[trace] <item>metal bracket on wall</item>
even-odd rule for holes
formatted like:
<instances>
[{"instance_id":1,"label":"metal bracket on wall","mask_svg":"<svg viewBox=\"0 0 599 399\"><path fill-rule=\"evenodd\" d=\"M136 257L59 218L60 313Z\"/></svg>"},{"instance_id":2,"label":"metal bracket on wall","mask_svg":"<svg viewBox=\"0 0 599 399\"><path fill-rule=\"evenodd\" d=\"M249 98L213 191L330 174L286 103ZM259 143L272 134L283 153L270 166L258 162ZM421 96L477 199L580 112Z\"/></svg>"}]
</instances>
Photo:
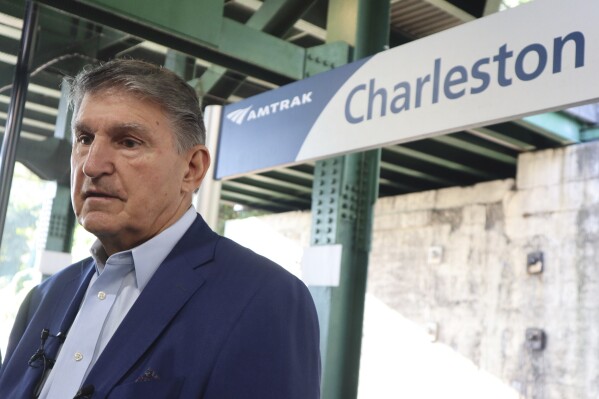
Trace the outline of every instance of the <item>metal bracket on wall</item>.
<instances>
[{"instance_id":1,"label":"metal bracket on wall","mask_svg":"<svg viewBox=\"0 0 599 399\"><path fill-rule=\"evenodd\" d=\"M544 259L543 252L538 251L536 252L532 252L527 255L527 274L541 274L544 269Z\"/></svg>"},{"instance_id":2,"label":"metal bracket on wall","mask_svg":"<svg viewBox=\"0 0 599 399\"><path fill-rule=\"evenodd\" d=\"M537 328L527 328L525 335L526 344L527 348L533 351L541 351L545 349L546 345L547 338L544 330Z\"/></svg>"}]
</instances>

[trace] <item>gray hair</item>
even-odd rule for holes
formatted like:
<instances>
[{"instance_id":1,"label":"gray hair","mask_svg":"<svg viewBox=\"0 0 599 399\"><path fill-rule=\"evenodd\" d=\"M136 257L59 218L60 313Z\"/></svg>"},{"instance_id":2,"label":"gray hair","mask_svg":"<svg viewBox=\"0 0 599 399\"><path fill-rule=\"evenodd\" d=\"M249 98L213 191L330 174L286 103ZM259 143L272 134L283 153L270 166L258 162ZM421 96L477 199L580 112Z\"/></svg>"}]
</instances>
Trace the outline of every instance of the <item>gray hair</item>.
<instances>
[{"instance_id":1,"label":"gray hair","mask_svg":"<svg viewBox=\"0 0 599 399\"><path fill-rule=\"evenodd\" d=\"M86 67L76 76L69 81L70 87L69 101L73 111L73 122L74 122L85 94L92 94L109 89L125 90L138 96L142 99L148 99L160 105L165 112L175 134L176 149L180 153L196 145L205 143L205 128L197 94L185 81L168 69L144 61L129 59L116 59L99 65Z\"/></svg>"}]
</instances>

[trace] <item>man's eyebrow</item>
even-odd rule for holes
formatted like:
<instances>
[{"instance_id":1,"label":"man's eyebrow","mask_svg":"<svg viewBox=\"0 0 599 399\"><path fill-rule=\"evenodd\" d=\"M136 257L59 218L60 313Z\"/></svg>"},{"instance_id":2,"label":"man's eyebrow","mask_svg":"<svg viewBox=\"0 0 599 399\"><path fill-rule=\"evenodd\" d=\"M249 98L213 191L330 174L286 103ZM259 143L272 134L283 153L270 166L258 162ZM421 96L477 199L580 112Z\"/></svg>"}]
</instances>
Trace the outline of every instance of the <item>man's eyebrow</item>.
<instances>
[{"instance_id":1,"label":"man's eyebrow","mask_svg":"<svg viewBox=\"0 0 599 399\"><path fill-rule=\"evenodd\" d=\"M132 132L141 133L148 133L148 128L144 125L139 123L133 122L125 122L121 123L117 123L109 127L109 132L116 133Z\"/></svg>"},{"instance_id":2,"label":"man's eyebrow","mask_svg":"<svg viewBox=\"0 0 599 399\"><path fill-rule=\"evenodd\" d=\"M116 123L108 127L108 132L114 134L129 132L145 133L149 131L146 125L134 122L124 122L122 123ZM83 133L91 132L94 130L84 123L79 121L74 124L73 131L76 132L85 132Z\"/></svg>"},{"instance_id":3,"label":"man's eyebrow","mask_svg":"<svg viewBox=\"0 0 599 399\"><path fill-rule=\"evenodd\" d=\"M72 131L75 132L89 132L91 129L85 124L79 121L77 121L72 127Z\"/></svg>"}]
</instances>

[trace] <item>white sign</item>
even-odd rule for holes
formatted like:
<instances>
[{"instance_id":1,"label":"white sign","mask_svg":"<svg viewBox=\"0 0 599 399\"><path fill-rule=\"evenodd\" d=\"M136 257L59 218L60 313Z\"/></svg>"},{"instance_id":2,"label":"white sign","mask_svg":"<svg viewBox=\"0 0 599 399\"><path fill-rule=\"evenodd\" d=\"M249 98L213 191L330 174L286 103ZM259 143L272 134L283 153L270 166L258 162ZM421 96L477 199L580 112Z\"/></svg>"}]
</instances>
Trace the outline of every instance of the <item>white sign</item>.
<instances>
[{"instance_id":1,"label":"white sign","mask_svg":"<svg viewBox=\"0 0 599 399\"><path fill-rule=\"evenodd\" d=\"M302 279L308 286L330 286L334 287L339 286L341 265L342 244L335 244L333 245L322 245L312 246L305 249L301 262L302 274Z\"/></svg>"},{"instance_id":2,"label":"white sign","mask_svg":"<svg viewBox=\"0 0 599 399\"><path fill-rule=\"evenodd\" d=\"M217 174L219 178L361 150L388 145L495 123L599 100L599 22L599 0L537 0L380 53L372 57L225 107Z\"/></svg>"}]
</instances>

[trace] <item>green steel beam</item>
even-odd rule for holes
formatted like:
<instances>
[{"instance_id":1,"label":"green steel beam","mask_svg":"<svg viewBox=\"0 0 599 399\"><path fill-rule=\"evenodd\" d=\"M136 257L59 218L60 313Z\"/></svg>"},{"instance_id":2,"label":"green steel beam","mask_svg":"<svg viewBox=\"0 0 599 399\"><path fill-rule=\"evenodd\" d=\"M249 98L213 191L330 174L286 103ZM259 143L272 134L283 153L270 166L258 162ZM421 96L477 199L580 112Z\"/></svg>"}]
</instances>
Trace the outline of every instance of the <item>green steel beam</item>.
<instances>
[{"instance_id":1,"label":"green steel beam","mask_svg":"<svg viewBox=\"0 0 599 399\"><path fill-rule=\"evenodd\" d=\"M329 43L307 49L304 70L304 76L307 77L323 72L347 63L351 60L352 47L347 43L338 41L337 42Z\"/></svg>"},{"instance_id":2,"label":"green steel beam","mask_svg":"<svg viewBox=\"0 0 599 399\"><path fill-rule=\"evenodd\" d=\"M215 65L211 65L201 76L200 78L193 79L188 82L195 89L202 101L205 96L215 96L224 100L228 99L228 95L222 95L213 93L217 90L218 85L222 83L226 76L228 69ZM241 81L237 82L234 82L233 88L226 91L232 93L241 83ZM232 83L232 81L227 80L227 83Z\"/></svg>"},{"instance_id":3,"label":"green steel beam","mask_svg":"<svg viewBox=\"0 0 599 399\"><path fill-rule=\"evenodd\" d=\"M327 20L327 43L341 41L349 44L355 47L358 27L358 10L359 6L356 0L351 0L346 1L338 0L331 0L328 5Z\"/></svg>"},{"instance_id":4,"label":"green steel beam","mask_svg":"<svg viewBox=\"0 0 599 399\"><path fill-rule=\"evenodd\" d=\"M295 177L299 179L303 179L311 182L314 178L313 174L303 171L299 170L294 167L291 167L287 168L283 168L278 170L279 173L290 176Z\"/></svg>"},{"instance_id":5,"label":"green steel beam","mask_svg":"<svg viewBox=\"0 0 599 399\"><path fill-rule=\"evenodd\" d=\"M414 187L403 184L393 180L388 179L381 177L379 177L379 183L380 187L385 188L384 186L391 188L394 193L400 192L402 193L406 193L418 191L418 189Z\"/></svg>"},{"instance_id":6,"label":"green steel beam","mask_svg":"<svg viewBox=\"0 0 599 399\"><path fill-rule=\"evenodd\" d=\"M521 141L533 146L535 150L547 148L553 148L561 145L559 141L557 141L552 137L540 134L532 130L527 126L516 120L485 126L489 129L501 134Z\"/></svg>"},{"instance_id":7,"label":"green steel beam","mask_svg":"<svg viewBox=\"0 0 599 399\"><path fill-rule=\"evenodd\" d=\"M175 3L162 0L79 0L81 3L104 10L109 13L117 14L126 19L146 25L155 27L172 35L191 40L196 40L211 46L217 46L219 41L219 34L223 20L224 1L220 0L179 0Z\"/></svg>"},{"instance_id":8,"label":"green steel beam","mask_svg":"<svg viewBox=\"0 0 599 399\"><path fill-rule=\"evenodd\" d=\"M581 132L581 141L590 141L599 139L599 127L595 126L591 127L583 128Z\"/></svg>"},{"instance_id":9,"label":"green steel beam","mask_svg":"<svg viewBox=\"0 0 599 399\"><path fill-rule=\"evenodd\" d=\"M283 37L303 15L315 2L315 0L305 1L307 0L265 0L262 5L250 18L246 24L249 27L279 37Z\"/></svg>"},{"instance_id":10,"label":"green steel beam","mask_svg":"<svg viewBox=\"0 0 599 399\"><path fill-rule=\"evenodd\" d=\"M480 134L473 134L468 131L461 131L452 134L449 136L466 141L476 146L482 147L490 151L516 158L522 149L511 144L512 143L501 142L493 138L487 137Z\"/></svg>"},{"instance_id":11,"label":"green steel beam","mask_svg":"<svg viewBox=\"0 0 599 399\"><path fill-rule=\"evenodd\" d=\"M402 144L402 147L413 149L421 152L435 155L446 160L462 164L475 166L478 169L486 169L492 176L496 178L515 171L515 164L510 164L492 159L473 151L471 148L464 149L457 146L448 144L440 140L426 139Z\"/></svg>"},{"instance_id":12,"label":"green steel beam","mask_svg":"<svg viewBox=\"0 0 599 399\"><path fill-rule=\"evenodd\" d=\"M234 191L239 190L252 192L264 198L279 199L289 201L303 202L309 205L310 201L310 196L305 195L299 195L295 192L290 192L286 190L283 190L281 186L276 187L270 186L264 187L266 186L260 184L256 181L251 179L237 179L224 182L223 186L228 189L230 188Z\"/></svg>"},{"instance_id":13,"label":"green steel beam","mask_svg":"<svg viewBox=\"0 0 599 399\"><path fill-rule=\"evenodd\" d=\"M248 184L257 185L262 185L266 187L270 187L274 190L283 189L288 192L299 196L306 195L310 195L312 191L311 185L307 186L293 183L283 180L277 179L270 177L258 174L259 175L254 175L242 177L232 180Z\"/></svg>"},{"instance_id":14,"label":"green steel beam","mask_svg":"<svg viewBox=\"0 0 599 399\"><path fill-rule=\"evenodd\" d=\"M394 146L385 148L385 151L389 151L400 155L404 155L412 157L421 161L429 163L458 172L474 176L478 178L487 179L493 178L495 175L489 173L483 170L458 162L448 160L438 156L432 155L427 153L402 146Z\"/></svg>"},{"instance_id":15,"label":"green steel beam","mask_svg":"<svg viewBox=\"0 0 599 399\"><path fill-rule=\"evenodd\" d=\"M261 7L253 13L245 25L252 29L276 36L283 36L301 17L313 4L314 0L310 1L300 0L268 0L263 2ZM245 78L245 76L235 76L227 69L217 65L211 65L202 75L200 78L190 83L195 87L201 97L207 96L208 103L214 97L226 100L239 86Z\"/></svg>"},{"instance_id":16,"label":"green steel beam","mask_svg":"<svg viewBox=\"0 0 599 399\"><path fill-rule=\"evenodd\" d=\"M50 217L49 225L46 240L46 249L53 251L70 253L72 249L73 235L76 222L75 216L72 209L69 185L58 184L56 190L56 194L53 200Z\"/></svg>"},{"instance_id":17,"label":"green steel beam","mask_svg":"<svg viewBox=\"0 0 599 399\"><path fill-rule=\"evenodd\" d=\"M369 151L335 158L317 162L316 167L312 211L313 216L312 233L312 245L342 244L340 279L339 286L333 287L310 287L318 310L321 327L323 362L322 395L323 399L356 399L358 384L365 294L373 206L378 195L379 151Z\"/></svg>"},{"instance_id":18,"label":"green steel beam","mask_svg":"<svg viewBox=\"0 0 599 399\"><path fill-rule=\"evenodd\" d=\"M419 180L412 177L408 177L404 175L400 175L392 171L381 166L379 177L379 182L382 181L391 182L395 183L394 187L398 189L402 192L414 192L421 191L425 189L431 189L439 187L439 184L433 184L429 182L424 182Z\"/></svg>"},{"instance_id":19,"label":"green steel beam","mask_svg":"<svg viewBox=\"0 0 599 399\"><path fill-rule=\"evenodd\" d=\"M471 141L458 138L452 135L446 135L442 136L431 137L430 140L445 144L459 149L468 152L485 157L504 164L515 165L517 161L516 157L476 144Z\"/></svg>"},{"instance_id":20,"label":"green steel beam","mask_svg":"<svg viewBox=\"0 0 599 399\"><path fill-rule=\"evenodd\" d=\"M553 112L530 116L514 122L563 145L571 144L580 142L580 132L583 125L574 119L560 112Z\"/></svg>"},{"instance_id":21,"label":"green steel beam","mask_svg":"<svg viewBox=\"0 0 599 399\"><path fill-rule=\"evenodd\" d=\"M59 79L55 74L44 73L44 69L53 69L68 74L73 74L92 61L98 51L122 39L124 35L115 31L75 18L47 7L40 7L38 24L39 36L38 44L35 53L33 54L31 82L58 89ZM10 84L12 74L8 71L14 68L12 65L1 63L0 68L0 87L4 88Z\"/></svg>"},{"instance_id":22,"label":"green steel beam","mask_svg":"<svg viewBox=\"0 0 599 399\"><path fill-rule=\"evenodd\" d=\"M422 172L422 171L401 166L381 161L380 165L382 169L390 171L400 175L410 176L411 177L440 185L444 185L448 186L453 185L460 185L456 181L449 179L444 178L434 175Z\"/></svg>"},{"instance_id":23,"label":"green steel beam","mask_svg":"<svg viewBox=\"0 0 599 399\"><path fill-rule=\"evenodd\" d=\"M72 249L73 237L76 224L76 220L75 215L72 209L70 191L70 180L66 176L57 180L56 195L53 199L46 241L46 249L52 251L70 253ZM58 113L54 133L54 138L60 141L62 148L71 143L71 123L72 111L69 107L69 103L68 99L70 88L68 81L63 79L61 86L61 95L58 107ZM65 171L68 177L70 161L58 158L49 158L45 160L47 167Z\"/></svg>"},{"instance_id":24,"label":"green steel beam","mask_svg":"<svg viewBox=\"0 0 599 399\"><path fill-rule=\"evenodd\" d=\"M312 204L312 245L342 244L340 279L338 286L310 286L318 311L321 328L321 347L323 371L322 384L322 399L356 399L358 385L366 282L373 215L373 207L378 195L378 180L380 169L380 150L373 150L319 161L315 163ZM342 41L354 46L353 60L357 60L383 50L388 43L390 0L329 0L327 38L328 43Z\"/></svg>"},{"instance_id":25,"label":"green steel beam","mask_svg":"<svg viewBox=\"0 0 599 399\"><path fill-rule=\"evenodd\" d=\"M37 68L58 68L64 72L71 74L77 71L85 64L89 63L97 50L119 39L123 35L118 33L74 18L46 7L40 7L38 26L39 32L39 40L32 64L32 71L39 72ZM16 5L23 5L24 1L17 1L10 6L4 2L0 6L1 12L22 19L22 13ZM12 72L7 74L7 68L13 68L13 65L3 64L0 67L0 87L4 87L11 82ZM0 45L4 52L10 53L14 46L7 42L12 39L3 37ZM39 80L33 73L31 81Z\"/></svg>"},{"instance_id":26,"label":"green steel beam","mask_svg":"<svg viewBox=\"0 0 599 399\"><path fill-rule=\"evenodd\" d=\"M255 65L268 66L269 69L279 74L284 75L296 80L302 79L303 75L305 51L304 49L291 43L268 34L249 27L233 20L225 19L222 24L221 39L218 47L221 52L240 59Z\"/></svg>"},{"instance_id":27,"label":"green steel beam","mask_svg":"<svg viewBox=\"0 0 599 399\"><path fill-rule=\"evenodd\" d=\"M293 169L289 168L282 168L262 173L263 176L271 177L277 179L290 181L300 185L304 185L307 187L311 187L313 183L314 177L312 174L307 173Z\"/></svg>"},{"instance_id":28,"label":"green steel beam","mask_svg":"<svg viewBox=\"0 0 599 399\"><path fill-rule=\"evenodd\" d=\"M34 55L32 72L42 65L60 65L60 69L67 69L68 74L73 74L80 70L83 66L91 62L99 49L120 39L123 34L69 16L46 7L42 9L39 22L39 31L40 40L37 50Z\"/></svg>"},{"instance_id":29,"label":"green steel beam","mask_svg":"<svg viewBox=\"0 0 599 399\"><path fill-rule=\"evenodd\" d=\"M498 144L521 152L524 151L531 151L535 149L535 147L528 143L506 135L492 130L488 128L480 127L482 128L474 128L465 131L469 133L497 143Z\"/></svg>"},{"instance_id":30,"label":"green steel beam","mask_svg":"<svg viewBox=\"0 0 599 399\"><path fill-rule=\"evenodd\" d=\"M305 49L222 16L223 0L211 0L203 2L192 0L184 0L187 7L174 7L171 3L157 0L151 0L151 4L144 0L124 1L116 0L88 0L82 1L60 0L38 0L40 2L78 16L165 46L223 67L278 84L283 84L303 78L303 65ZM219 16L214 11L213 7L221 7ZM204 7L208 7L210 12L203 12ZM198 12L193 11L199 8Z\"/></svg>"},{"instance_id":31,"label":"green steel beam","mask_svg":"<svg viewBox=\"0 0 599 399\"><path fill-rule=\"evenodd\" d=\"M277 202L264 199L260 199L250 195L228 191L221 191L221 199L235 203L243 204L252 207L258 208L265 209L278 212L287 211L289 210L289 207L283 204Z\"/></svg>"},{"instance_id":32,"label":"green steel beam","mask_svg":"<svg viewBox=\"0 0 599 399\"><path fill-rule=\"evenodd\" d=\"M54 49L50 42L60 40L64 45L62 49L64 54L75 48L82 46L88 46L97 44L102 47L106 45L110 42L123 36L121 33L114 31L107 31L103 28L85 21L78 21L70 16L47 7L41 7L38 24L46 44L37 46L38 53L42 54L48 50L53 51ZM25 0L11 0L9 1L0 1L0 12L22 20ZM55 3L69 3L70 0L60 0ZM62 40L67 38L68 42ZM52 48L48 49L48 44ZM44 3L42 0L37 2Z\"/></svg>"},{"instance_id":33,"label":"green steel beam","mask_svg":"<svg viewBox=\"0 0 599 399\"><path fill-rule=\"evenodd\" d=\"M299 207L309 206L310 202L310 199L304 199L296 196L262 188L252 185L229 180L223 183L223 190L248 195L254 195L258 198L268 199L280 201L289 204L298 204Z\"/></svg>"},{"instance_id":34,"label":"green steel beam","mask_svg":"<svg viewBox=\"0 0 599 399\"><path fill-rule=\"evenodd\" d=\"M309 161L304 163L303 163L289 167L289 169L300 172L305 173L306 173L311 177L313 176L315 167L315 161Z\"/></svg>"},{"instance_id":35,"label":"green steel beam","mask_svg":"<svg viewBox=\"0 0 599 399\"><path fill-rule=\"evenodd\" d=\"M355 8L353 4L347 8L354 8L357 13L357 18L355 42L349 41L346 43L353 44L355 50L353 56L354 61L370 56L388 49L390 22L390 0L363 0L357 2L359 7ZM327 32L327 42L345 41L333 32L342 25L342 21L337 21L331 33ZM340 3L334 5L336 10L346 5L346 1L336 0L332 3ZM328 14L328 23L335 19L335 15ZM356 1L352 0L347 3L356 3ZM346 30L343 26L341 29Z\"/></svg>"}]
</instances>

